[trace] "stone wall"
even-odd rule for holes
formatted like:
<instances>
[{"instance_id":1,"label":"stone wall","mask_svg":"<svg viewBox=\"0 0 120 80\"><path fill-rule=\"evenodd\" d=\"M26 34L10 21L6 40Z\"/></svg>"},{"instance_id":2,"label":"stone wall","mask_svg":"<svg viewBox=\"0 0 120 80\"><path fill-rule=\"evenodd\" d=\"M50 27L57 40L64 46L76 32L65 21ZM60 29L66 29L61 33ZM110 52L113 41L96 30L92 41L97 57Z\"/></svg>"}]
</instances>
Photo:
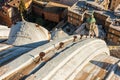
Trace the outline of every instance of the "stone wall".
<instances>
[{"instance_id":1,"label":"stone wall","mask_svg":"<svg viewBox=\"0 0 120 80\"><path fill-rule=\"evenodd\" d=\"M37 15L38 15L42 16L43 12L43 9L36 6L37 5L32 5L32 11Z\"/></svg>"},{"instance_id":2,"label":"stone wall","mask_svg":"<svg viewBox=\"0 0 120 80\"><path fill-rule=\"evenodd\" d=\"M98 12L94 12L94 15L96 19L98 25L99 24L105 26L106 18L107 20L108 16L104 15L103 14Z\"/></svg>"},{"instance_id":3,"label":"stone wall","mask_svg":"<svg viewBox=\"0 0 120 80\"><path fill-rule=\"evenodd\" d=\"M110 27L108 32L107 41L110 42L108 41L112 42L117 45L120 45L120 31Z\"/></svg>"},{"instance_id":4,"label":"stone wall","mask_svg":"<svg viewBox=\"0 0 120 80\"><path fill-rule=\"evenodd\" d=\"M6 8L1 9L0 12L0 24L5 25L9 27L11 27L11 25L16 23L17 22L21 20L21 17L19 12L18 9L11 7L3 6ZM6 9L7 8L9 9Z\"/></svg>"},{"instance_id":5,"label":"stone wall","mask_svg":"<svg viewBox=\"0 0 120 80\"><path fill-rule=\"evenodd\" d=\"M105 28L108 33L109 27L112 23L109 19L109 17L108 17L105 23Z\"/></svg>"},{"instance_id":6,"label":"stone wall","mask_svg":"<svg viewBox=\"0 0 120 80\"><path fill-rule=\"evenodd\" d=\"M10 20L9 16L2 14L2 12L0 12L0 24L5 25L10 27L12 24L11 20Z\"/></svg>"},{"instance_id":7,"label":"stone wall","mask_svg":"<svg viewBox=\"0 0 120 80\"><path fill-rule=\"evenodd\" d=\"M59 22L60 20L60 15L58 14L48 12L44 12L44 16L45 20L47 20L55 22Z\"/></svg>"},{"instance_id":8,"label":"stone wall","mask_svg":"<svg viewBox=\"0 0 120 80\"><path fill-rule=\"evenodd\" d=\"M60 3L71 6L79 0L50 0L52 1Z\"/></svg>"},{"instance_id":9,"label":"stone wall","mask_svg":"<svg viewBox=\"0 0 120 80\"><path fill-rule=\"evenodd\" d=\"M60 6L61 4L56 6L58 6L58 8L64 8L64 10L61 11L59 11L59 13L54 10L57 10L53 8L53 9L51 7L52 11L44 10L47 9L47 5L46 6L44 4L42 4L43 2L41 2L41 4L39 2L34 2L32 6L32 9L34 13L45 18L45 19L53 22L57 22L57 23L59 22L66 17L67 13L68 10L67 10L67 7ZM59 3L50 2L48 3L49 6L51 3L52 7L55 7L56 5L54 5ZM54 11L52 12L52 11Z\"/></svg>"},{"instance_id":10,"label":"stone wall","mask_svg":"<svg viewBox=\"0 0 120 80\"><path fill-rule=\"evenodd\" d=\"M76 26L78 26L82 24L83 22L82 17L83 16L70 11L68 11L68 22Z\"/></svg>"}]
</instances>

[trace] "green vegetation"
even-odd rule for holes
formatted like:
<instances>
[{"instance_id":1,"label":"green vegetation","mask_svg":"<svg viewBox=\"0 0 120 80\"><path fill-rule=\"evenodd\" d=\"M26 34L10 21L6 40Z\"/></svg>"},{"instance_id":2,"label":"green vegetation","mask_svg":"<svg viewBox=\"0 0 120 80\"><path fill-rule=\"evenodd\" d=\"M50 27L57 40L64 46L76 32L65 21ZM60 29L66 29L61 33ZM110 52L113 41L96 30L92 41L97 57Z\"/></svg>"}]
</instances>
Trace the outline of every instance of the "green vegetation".
<instances>
[{"instance_id":1,"label":"green vegetation","mask_svg":"<svg viewBox=\"0 0 120 80\"><path fill-rule=\"evenodd\" d=\"M20 3L18 9L20 12L22 19L23 21L26 11L25 4L23 0L20 0Z\"/></svg>"},{"instance_id":2,"label":"green vegetation","mask_svg":"<svg viewBox=\"0 0 120 80\"><path fill-rule=\"evenodd\" d=\"M43 19L44 18L38 17L40 18L36 18L35 24L36 23L44 27L49 30L51 30L54 26L55 28L56 23L51 22Z\"/></svg>"},{"instance_id":3,"label":"green vegetation","mask_svg":"<svg viewBox=\"0 0 120 80\"><path fill-rule=\"evenodd\" d=\"M41 18L36 18L36 21L35 22L40 25L44 26L45 25L45 21Z\"/></svg>"}]
</instances>

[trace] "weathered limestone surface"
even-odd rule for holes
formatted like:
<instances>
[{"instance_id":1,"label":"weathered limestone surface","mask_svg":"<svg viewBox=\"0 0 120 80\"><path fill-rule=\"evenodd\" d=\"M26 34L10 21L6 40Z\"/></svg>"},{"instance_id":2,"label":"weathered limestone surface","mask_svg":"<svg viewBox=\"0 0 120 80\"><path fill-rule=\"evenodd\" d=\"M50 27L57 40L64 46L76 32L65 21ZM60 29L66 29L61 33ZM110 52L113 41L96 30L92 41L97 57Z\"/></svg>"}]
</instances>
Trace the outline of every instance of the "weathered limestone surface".
<instances>
[{"instance_id":1,"label":"weathered limestone surface","mask_svg":"<svg viewBox=\"0 0 120 80\"><path fill-rule=\"evenodd\" d=\"M9 34L11 29L6 26L0 25L0 39L8 39Z\"/></svg>"},{"instance_id":2,"label":"weathered limestone surface","mask_svg":"<svg viewBox=\"0 0 120 80\"><path fill-rule=\"evenodd\" d=\"M34 79L32 80L63 80L71 78L70 79L72 80L76 76L78 72L75 72L75 70L79 67L78 71L82 71L81 70L91 59L100 54L104 54L103 53L106 55L109 55L109 51L104 41L97 39L88 39L81 41L71 47L70 47L66 50L62 52L57 56L53 58L53 59L49 61L39 70L34 74L32 75L32 79L34 75ZM28 76L27 80L31 79ZM71 75L72 74L74 75Z\"/></svg>"},{"instance_id":3,"label":"weathered limestone surface","mask_svg":"<svg viewBox=\"0 0 120 80\"><path fill-rule=\"evenodd\" d=\"M18 22L16 25L12 26L9 37L7 41L8 44L17 45L15 46L22 45L31 44L36 42L40 42L40 40L42 44L44 41L44 43L49 40L50 40L50 35L48 31L44 28L34 23L26 22L28 21L24 21L22 22Z\"/></svg>"},{"instance_id":4,"label":"weathered limestone surface","mask_svg":"<svg viewBox=\"0 0 120 80\"><path fill-rule=\"evenodd\" d=\"M65 38L53 41L52 41L49 43L42 46L40 46L36 48L31 51L25 53L12 61L2 67L10 67L10 69L5 72L3 72L5 73L1 75L0 78L1 79L3 79L12 74L23 68L28 65L34 62L35 62L36 58L39 57L39 53L41 52L45 52L46 53L51 50L55 50L59 45L60 42L65 42L65 44L68 44L72 42L73 40L73 36L69 36L71 37L65 37ZM27 49L25 46L26 50L23 50L23 51L20 49L19 53L20 52L22 51L22 52L27 50L30 49L32 49L28 47ZM8 51L3 51L1 54L3 53L4 54ZM4 59L8 59L7 56L6 58L2 58ZM14 52L13 50L12 54ZM2 62L3 64L3 59ZM24 47L20 47L22 48ZM55 54L54 52L53 54Z\"/></svg>"},{"instance_id":5,"label":"weathered limestone surface","mask_svg":"<svg viewBox=\"0 0 120 80\"><path fill-rule=\"evenodd\" d=\"M7 49L11 47L12 47L12 45L2 44L0 44L0 51ZM1 53L0 52L0 54L1 54Z\"/></svg>"},{"instance_id":6,"label":"weathered limestone surface","mask_svg":"<svg viewBox=\"0 0 120 80\"><path fill-rule=\"evenodd\" d=\"M79 73L75 76L74 80L119 80L120 78L120 71L118 63L119 65L119 59L115 58L114 57L102 54L101 54L96 56L91 60L90 59L89 63L87 63ZM73 72L72 76L74 74ZM77 68L76 71L78 70Z\"/></svg>"},{"instance_id":7,"label":"weathered limestone surface","mask_svg":"<svg viewBox=\"0 0 120 80\"><path fill-rule=\"evenodd\" d=\"M103 40L91 38L84 39L80 39L80 35L76 35L77 39L73 43L74 38L75 34L74 36L69 36L67 37L54 40L46 44L33 49L32 47L19 46L13 47L8 49L8 51L2 51L0 54L0 56L7 54L6 57L0 58L0 62L5 61L5 60L15 56L17 56L12 54L19 52L21 52L17 54L23 54L7 64L3 65L0 69L0 71L3 71L0 74L0 80L1 80L7 77L12 74L16 74L18 71L31 64L35 62L39 56L40 51L41 52L45 52L45 57L44 55L43 61L38 64L33 70L30 70L30 74L29 75L26 79L27 80L63 80L67 79L68 80L72 80L97 79L109 79L107 80L118 78L116 79L120 79L119 76L119 59L115 58L110 56L108 47L107 47L105 42ZM46 64L40 68L41 69L36 69L38 66L42 64L42 62L47 62L46 63ZM59 45L62 41L64 44L63 48L62 48L58 50L59 46ZM35 70L36 68L35 73L31 73ZM51 58L50 60L45 60L48 59ZM23 52L26 51L28 52Z\"/></svg>"}]
</instances>

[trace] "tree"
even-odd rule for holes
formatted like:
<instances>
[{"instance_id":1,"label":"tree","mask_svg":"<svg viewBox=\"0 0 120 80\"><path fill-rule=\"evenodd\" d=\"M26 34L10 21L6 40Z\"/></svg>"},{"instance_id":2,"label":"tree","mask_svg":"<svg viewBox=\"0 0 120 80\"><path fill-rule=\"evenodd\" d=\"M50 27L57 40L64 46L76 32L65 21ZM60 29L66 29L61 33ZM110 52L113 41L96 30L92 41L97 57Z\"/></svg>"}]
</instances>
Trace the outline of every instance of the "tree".
<instances>
[{"instance_id":1,"label":"tree","mask_svg":"<svg viewBox=\"0 0 120 80\"><path fill-rule=\"evenodd\" d=\"M37 24L44 26L45 25L45 21L41 18L37 18L36 21Z\"/></svg>"},{"instance_id":2,"label":"tree","mask_svg":"<svg viewBox=\"0 0 120 80\"><path fill-rule=\"evenodd\" d=\"M26 10L24 0L20 0L20 3L18 9L20 12L20 14L22 18L23 21L24 19L25 12Z\"/></svg>"}]
</instances>

